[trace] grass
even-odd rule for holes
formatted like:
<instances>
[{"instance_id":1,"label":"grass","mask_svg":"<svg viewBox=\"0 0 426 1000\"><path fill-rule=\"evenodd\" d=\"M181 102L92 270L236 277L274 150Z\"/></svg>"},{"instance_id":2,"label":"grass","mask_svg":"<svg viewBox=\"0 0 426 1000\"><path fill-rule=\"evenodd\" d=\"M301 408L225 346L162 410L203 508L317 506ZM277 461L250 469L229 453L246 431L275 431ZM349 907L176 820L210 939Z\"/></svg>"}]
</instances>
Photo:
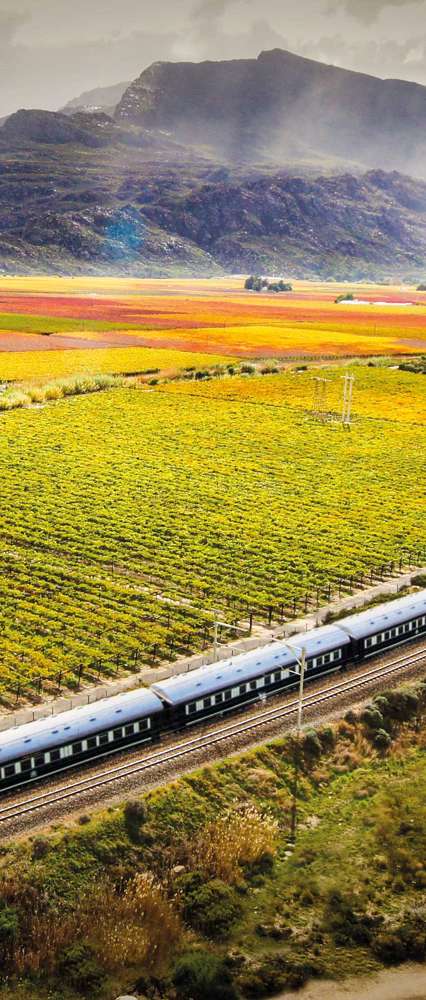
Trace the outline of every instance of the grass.
<instances>
[{"instance_id":1,"label":"grass","mask_svg":"<svg viewBox=\"0 0 426 1000\"><path fill-rule=\"evenodd\" d=\"M426 787L424 713L426 705L425 685L417 684L374 702L388 737L387 750L376 749L377 729L371 728L367 713L305 735L299 747L291 736L189 775L134 802L82 818L79 824L4 847L0 868L0 950L5 971L20 975L22 995L37 999L42 988L55 992L67 966L65 998L93 994L102 1000L121 992L150 991L153 976L162 997L173 996L173 981L181 981L180 997L197 996L208 967L212 981L209 998L223 997L213 982L228 983L228 997L261 997L304 983L311 975L335 978L376 969L389 962L389 950L399 935L400 944L391 961L426 957L426 920L424 915ZM295 756L299 761L298 839L294 850L287 850Z\"/></svg>"}]
</instances>

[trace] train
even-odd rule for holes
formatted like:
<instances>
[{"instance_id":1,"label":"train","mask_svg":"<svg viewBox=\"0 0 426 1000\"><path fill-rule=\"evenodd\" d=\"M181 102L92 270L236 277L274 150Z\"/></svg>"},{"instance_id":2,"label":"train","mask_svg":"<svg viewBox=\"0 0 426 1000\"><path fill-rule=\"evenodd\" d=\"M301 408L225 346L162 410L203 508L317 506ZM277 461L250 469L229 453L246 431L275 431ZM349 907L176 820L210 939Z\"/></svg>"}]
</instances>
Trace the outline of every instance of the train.
<instances>
[{"instance_id":1,"label":"train","mask_svg":"<svg viewBox=\"0 0 426 1000\"><path fill-rule=\"evenodd\" d=\"M44 777L133 746L154 743L164 734L185 729L214 718L222 718L227 714L299 685L300 676L300 649L305 649L306 681L345 669L397 646L410 642L426 634L426 588L303 633L292 635L288 642L278 640L261 647L153 684L150 688L140 688L81 707L0 732L0 792L40 780Z\"/></svg>"}]
</instances>

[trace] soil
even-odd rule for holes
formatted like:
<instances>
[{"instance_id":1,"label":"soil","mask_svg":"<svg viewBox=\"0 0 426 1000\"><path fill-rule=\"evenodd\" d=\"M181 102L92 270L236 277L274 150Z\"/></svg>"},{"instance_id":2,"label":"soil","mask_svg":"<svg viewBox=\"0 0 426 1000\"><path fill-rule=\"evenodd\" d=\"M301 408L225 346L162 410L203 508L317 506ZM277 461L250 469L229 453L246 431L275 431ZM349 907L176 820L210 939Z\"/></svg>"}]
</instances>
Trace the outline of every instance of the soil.
<instances>
[{"instance_id":1,"label":"soil","mask_svg":"<svg viewBox=\"0 0 426 1000\"><path fill-rule=\"evenodd\" d=\"M351 978L339 983L329 980L310 984L298 992L287 992L279 995L275 1000L295 1000L295 996L300 1000L426 1000L426 965L409 964L397 969L385 970L371 977Z\"/></svg>"}]
</instances>

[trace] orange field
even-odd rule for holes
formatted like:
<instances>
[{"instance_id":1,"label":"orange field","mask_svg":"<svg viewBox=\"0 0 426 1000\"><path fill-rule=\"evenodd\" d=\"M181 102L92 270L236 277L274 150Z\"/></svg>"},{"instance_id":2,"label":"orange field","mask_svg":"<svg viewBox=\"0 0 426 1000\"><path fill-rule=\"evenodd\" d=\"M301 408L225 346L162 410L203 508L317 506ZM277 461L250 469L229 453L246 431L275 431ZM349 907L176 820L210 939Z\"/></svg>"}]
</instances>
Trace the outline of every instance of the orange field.
<instances>
[{"instance_id":1,"label":"orange field","mask_svg":"<svg viewBox=\"0 0 426 1000\"><path fill-rule=\"evenodd\" d=\"M256 293L244 291L244 278L184 281L120 279L2 278L0 282L0 352L20 352L71 350L133 349L137 348L187 352L220 356L273 358L367 357L377 355L421 354L426 352L426 294L407 287L339 286L333 284L295 283L292 294ZM358 301L336 304L336 296L350 290Z\"/></svg>"}]
</instances>

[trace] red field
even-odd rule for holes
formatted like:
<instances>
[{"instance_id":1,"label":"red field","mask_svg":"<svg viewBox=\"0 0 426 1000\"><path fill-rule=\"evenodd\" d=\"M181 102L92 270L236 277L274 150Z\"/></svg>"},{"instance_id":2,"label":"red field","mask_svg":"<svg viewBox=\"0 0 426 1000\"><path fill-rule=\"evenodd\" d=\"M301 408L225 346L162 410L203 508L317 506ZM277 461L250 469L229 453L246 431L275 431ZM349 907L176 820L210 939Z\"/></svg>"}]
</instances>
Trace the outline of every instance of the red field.
<instances>
[{"instance_id":1,"label":"red field","mask_svg":"<svg viewBox=\"0 0 426 1000\"><path fill-rule=\"evenodd\" d=\"M426 294L405 288L355 286L351 289L360 302L337 305L336 296L349 289L331 285L296 283L294 293L282 295L245 292L243 278L208 281L148 281L100 279L40 279L0 279L0 352L82 348L141 347L249 357L339 357L387 354L421 353L426 350Z\"/></svg>"}]
</instances>

